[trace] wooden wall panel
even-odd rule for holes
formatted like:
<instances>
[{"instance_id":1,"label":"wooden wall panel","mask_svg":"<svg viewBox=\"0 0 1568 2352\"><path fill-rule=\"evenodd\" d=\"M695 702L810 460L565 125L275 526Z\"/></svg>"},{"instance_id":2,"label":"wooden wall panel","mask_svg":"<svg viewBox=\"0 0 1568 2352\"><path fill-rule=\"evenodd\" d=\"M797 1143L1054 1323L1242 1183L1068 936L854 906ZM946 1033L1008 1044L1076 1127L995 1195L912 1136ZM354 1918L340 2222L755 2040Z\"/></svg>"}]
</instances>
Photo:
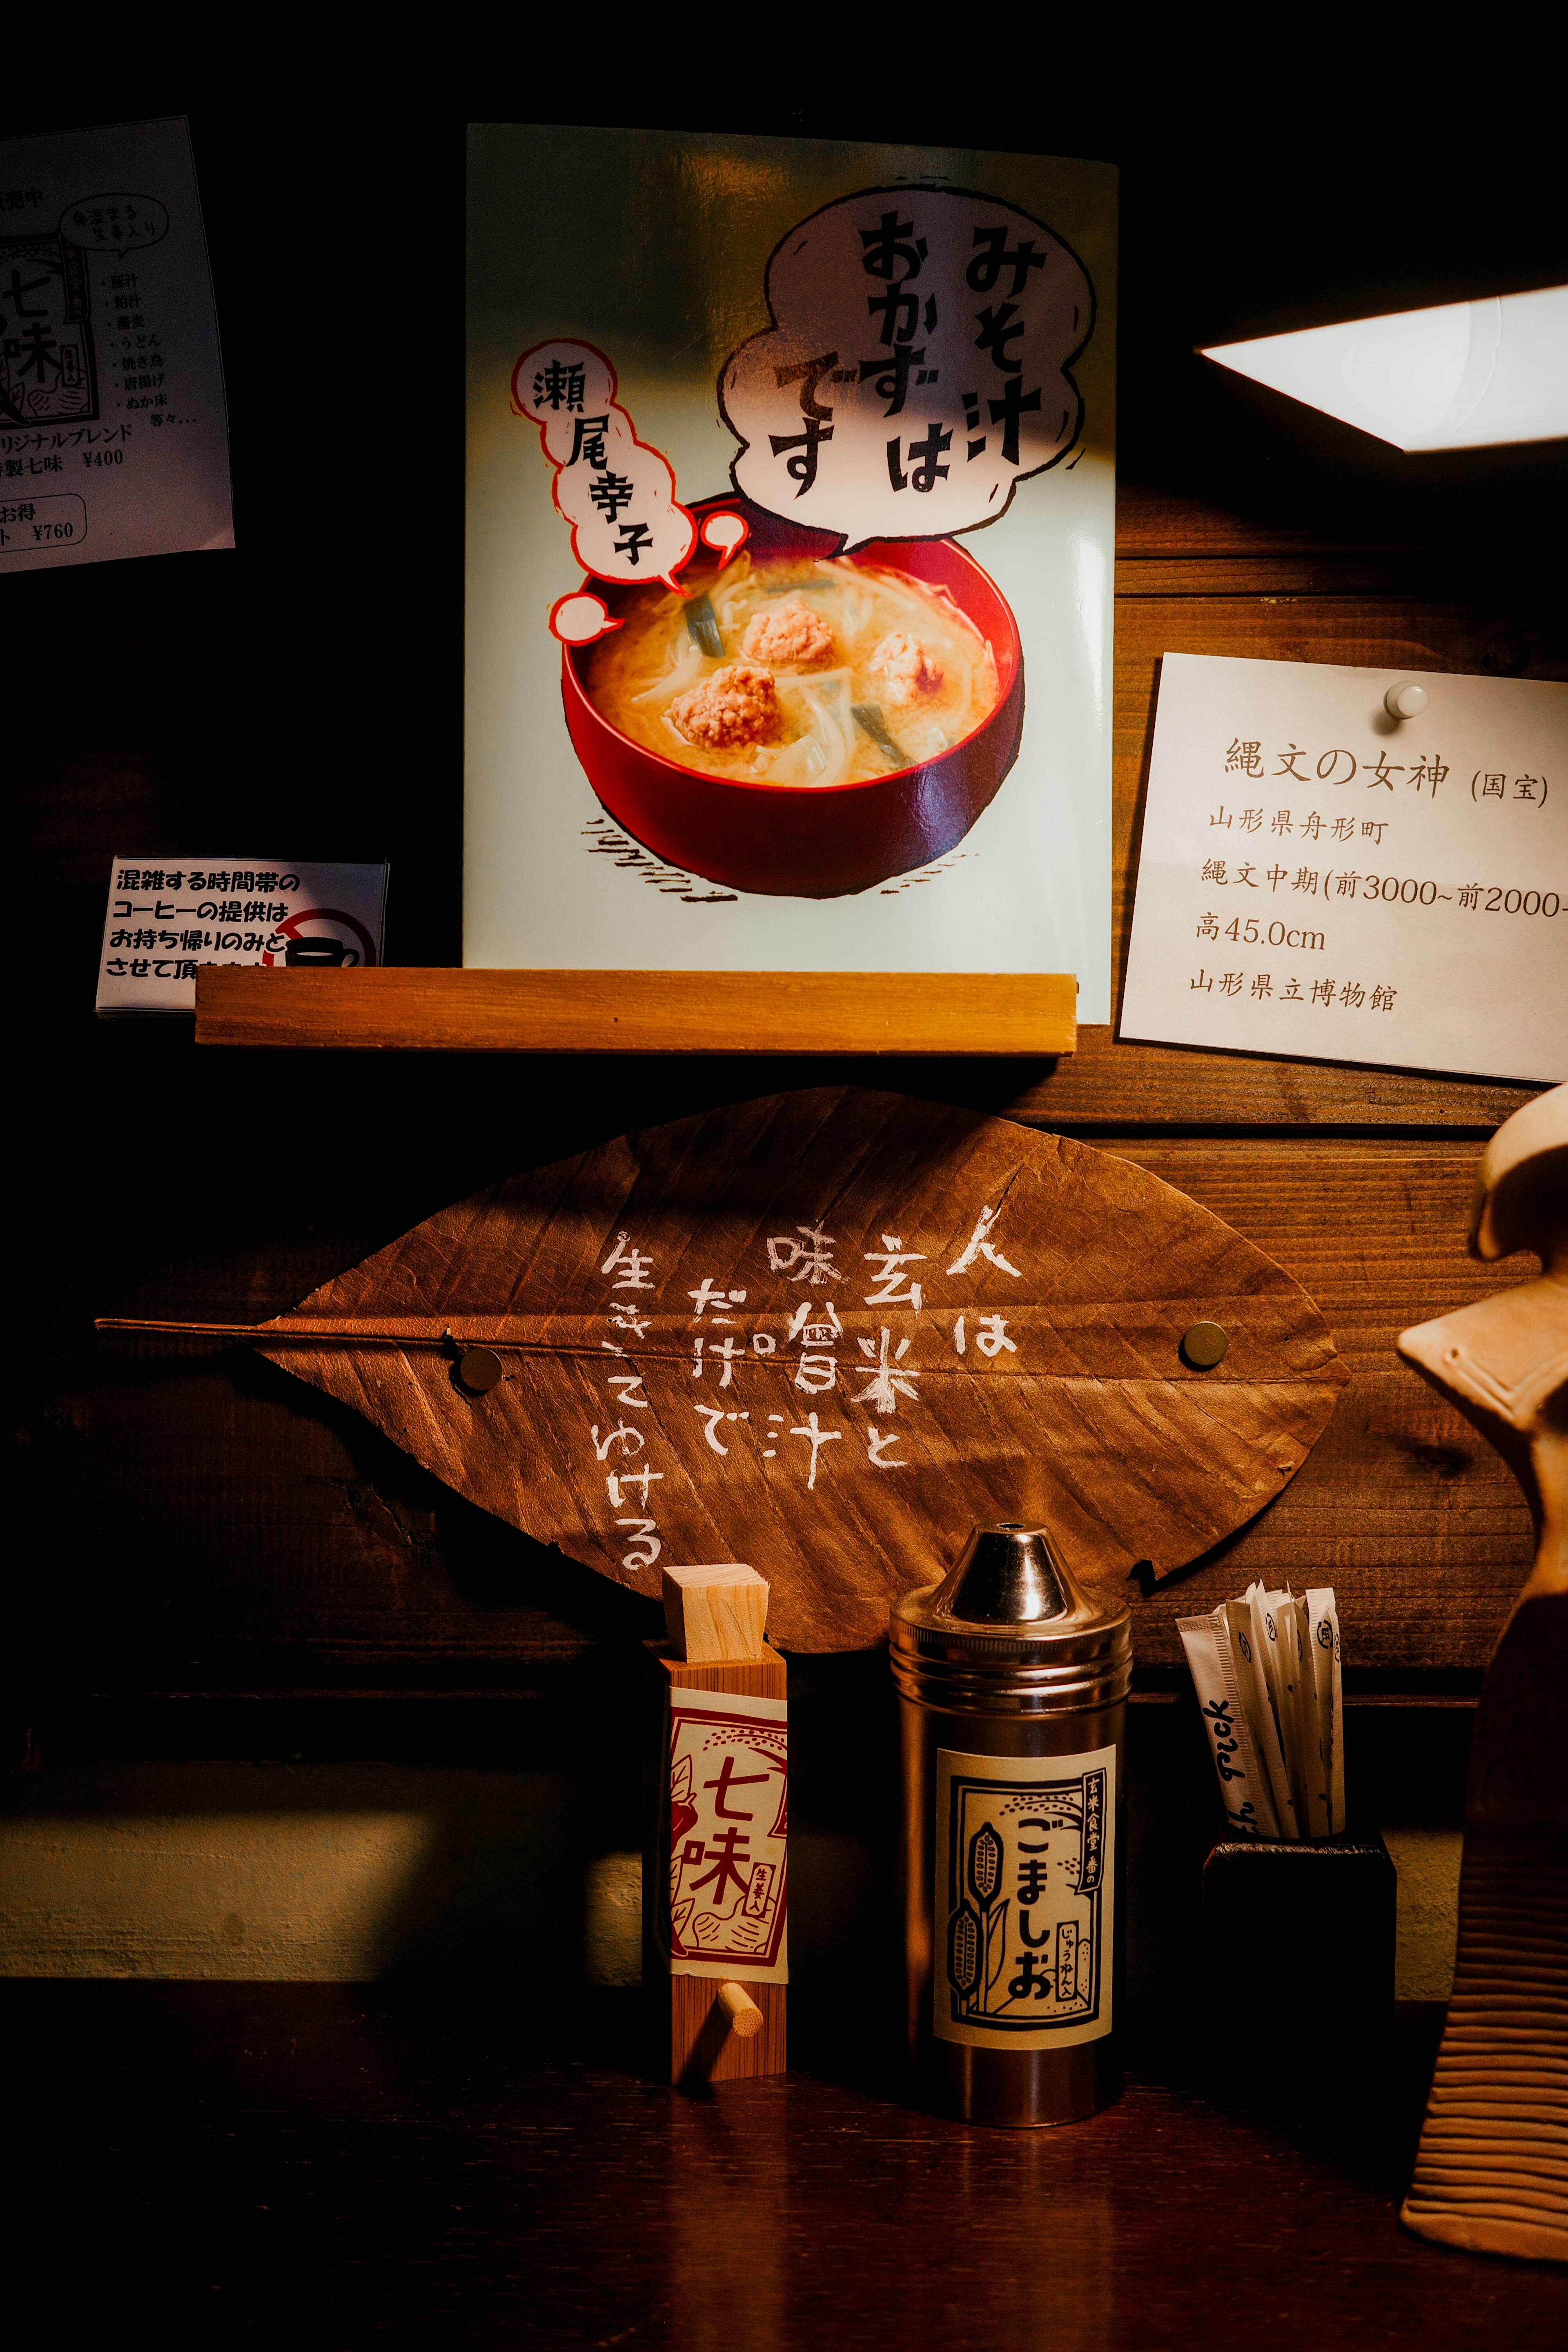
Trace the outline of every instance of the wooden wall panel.
<instances>
[{"instance_id":1,"label":"wooden wall panel","mask_svg":"<svg viewBox=\"0 0 1568 2352\"><path fill-rule=\"evenodd\" d=\"M29 1188L6 1282L11 1445L26 1525L5 1624L28 1689L110 1696L151 1693L436 1691L538 1695L636 1650L653 1612L460 1503L353 1416L248 1356L95 1339L94 1312L260 1319L475 1186L638 1125L778 1086L848 1082L899 1087L1072 1131L1139 1161L1226 1217L1301 1278L1327 1316L1353 1375L1323 1440L1283 1496L1215 1557L1133 1603L1143 1674L1176 1678L1175 1618L1260 1575L1336 1583L1355 1677L1430 1694L1478 1675L1529 1555L1524 1506L1489 1450L1394 1358L1394 1334L1497 1282L1463 1257L1464 1220L1480 1141L1531 1092L1486 1081L1131 1045L1090 1027L1071 1059L738 1062L717 1057L255 1054L195 1047L187 1028L93 1024L89 988L111 853L193 854L218 831L393 860L391 956L416 966L458 959L460 598L455 521L412 603L395 501L380 560L369 540L302 573L289 532L269 535L256 497L240 554L95 567L5 583L7 646L30 688L5 737L7 853L23 889L15 970L56 972L18 1040L36 1108L19 1129ZM1160 654L1168 650L1557 677L1568 676L1568 611L1550 571L1562 453L1500 453L1407 463L1193 362L1186 292L1177 332L1129 364L1120 532L1115 720L1115 950L1123 961ZM1144 311L1167 283L1163 227L1156 267L1129 186L1128 257L1142 235ZM458 514L456 437L437 506ZM78 1750L90 1747L93 1702L74 1706Z\"/></svg>"},{"instance_id":2,"label":"wooden wall panel","mask_svg":"<svg viewBox=\"0 0 1568 2352\"><path fill-rule=\"evenodd\" d=\"M1273 1584L1332 1582L1341 1603L1348 1664L1359 1673L1391 1676L1480 1666L1527 1570L1532 1550L1528 1515L1515 1481L1464 1419L1397 1360L1394 1342L1406 1325L1450 1311L1534 1267L1480 1267L1462 1255L1476 1155L1436 1142L1215 1139L1125 1146L1125 1155L1201 1202L1280 1262L1319 1301L1352 1376L1326 1433L1281 1498L1201 1568L1163 1587L1141 1605L1135 1625L1136 1655L1144 1666L1179 1663L1173 1615L1211 1606L1258 1576Z\"/></svg>"},{"instance_id":3,"label":"wooden wall panel","mask_svg":"<svg viewBox=\"0 0 1568 2352\"><path fill-rule=\"evenodd\" d=\"M1489 1081L1117 1041L1112 1027L1083 1024L1074 1055L1019 1072L1024 1083L1000 1095L994 1107L1026 1123L1094 1135L1138 1126L1172 1129L1380 1130L1459 1130L1481 1139L1540 1090Z\"/></svg>"},{"instance_id":4,"label":"wooden wall panel","mask_svg":"<svg viewBox=\"0 0 1568 2352\"><path fill-rule=\"evenodd\" d=\"M57 1234L47 1338L16 1354L24 1454L49 1573L28 1596L37 1675L56 1689L516 1688L649 1632L647 1607L463 1506L362 1423L249 1357L198 1351L172 1356L89 1334L94 1311L265 1316L472 1185L628 1126L751 1091L846 1078L931 1093L1079 1134L1134 1159L1215 1210L1285 1264L1319 1300L1353 1376L1325 1438L1281 1500L1212 1559L1135 1602L1137 1654L1146 1673L1176 1668L1173 1619L1258 1575L1336 1583L1356 1675L1387 1683L1479 1672L1529 1555L1519 1494L1468 1427L1395 1361L1394 1335L1495 1282L1463 1257L1464 1223L1480 1139L1530 1092L1479 1081L1115 1044L1110 1031L1085 1029L1076 1056L1053 1063L694 1064L676 1056L599 1062L435 1055L264 1056L193 1049L187 1034L98 1031L85 1040L91 1096L107 1103L193 1107L254 1142L183 1210L153 1161L100 1202L89 1237ZM1153 561L1119 604L1116 792L1119 958L1159 653L1175 649L1479 667L1496 635L1496 608L1449 598L1146 593ZM1528 649L1532 670L1554 661L1544 620ZM1193 585L1213 588L1221 559L1205 555ZM84 1108L71 1147L90 1149Z\"/></svg>"}]
</instances>

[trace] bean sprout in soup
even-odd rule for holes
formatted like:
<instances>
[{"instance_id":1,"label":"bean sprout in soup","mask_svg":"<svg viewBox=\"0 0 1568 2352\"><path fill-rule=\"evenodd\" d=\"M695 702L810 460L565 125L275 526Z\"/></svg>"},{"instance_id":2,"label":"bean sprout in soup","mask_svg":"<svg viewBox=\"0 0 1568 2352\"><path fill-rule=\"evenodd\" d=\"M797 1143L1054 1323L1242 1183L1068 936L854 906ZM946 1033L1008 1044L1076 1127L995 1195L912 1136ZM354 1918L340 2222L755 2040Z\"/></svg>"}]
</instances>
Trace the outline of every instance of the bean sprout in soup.
<instances>
[{"instance_id":1,"label":"bean sprout in soup","mask_svg":"<svg viewBox=\"0 0 1568 2352\"><path fill-rule=\"evenodd\" d=\"M594 645L585 662L587 694L605 719L623 734L679 765L716 775L783 786L823 787L872 779L936 757L979 728L998 702L999 686L992 648L949 595L896 570L862 566L849 560L757 562L743 555L682 598L651 583L628 600L623 625Z\"/></svg>"}]
</instances>

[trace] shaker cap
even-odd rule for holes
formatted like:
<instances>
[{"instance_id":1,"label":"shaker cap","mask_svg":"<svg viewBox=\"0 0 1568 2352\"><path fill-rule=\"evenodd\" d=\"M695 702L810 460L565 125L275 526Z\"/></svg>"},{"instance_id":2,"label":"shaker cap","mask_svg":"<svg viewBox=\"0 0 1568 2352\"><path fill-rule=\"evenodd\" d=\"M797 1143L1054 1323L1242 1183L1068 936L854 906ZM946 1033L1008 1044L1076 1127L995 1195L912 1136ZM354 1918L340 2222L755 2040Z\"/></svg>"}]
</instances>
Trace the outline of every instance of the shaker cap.
<instances>
[{"instance_id":1,"label":"shaker cap","mask_svg":"<svg viewBox=\"0 0 1568 2352\"><path fill-rule=\"evenodd\" d=\"M1055 1622L1070 1613L1078 1598L1043 1527L1004 1522L975 1528L955 1567L931 1598L933 1607L958 1620L976 1623L1043 1623Z\"/></svg>"},{"instance_id":2,"label":"shaker cap","mask_svg":"<svg viewBox=\"0 0 1568 2352\"><path fill-rule=\"evenodd\" d=\"M923 1681L928 1673L1023 1680L1016 1696L1037 1688L1040 1703L1084 1705L1092 1690L1100 1701L1125 1695L1131 1670L1130 1610L1124 1601L1084 1590L1074 1579L1048 1529L1038 1524L1007 1521L976 1526L953 1567L938 1583L903 1595L892 1607L889 1640L895 1674L903 1682L900 1660Z\"/></svg>"}]
</instances>

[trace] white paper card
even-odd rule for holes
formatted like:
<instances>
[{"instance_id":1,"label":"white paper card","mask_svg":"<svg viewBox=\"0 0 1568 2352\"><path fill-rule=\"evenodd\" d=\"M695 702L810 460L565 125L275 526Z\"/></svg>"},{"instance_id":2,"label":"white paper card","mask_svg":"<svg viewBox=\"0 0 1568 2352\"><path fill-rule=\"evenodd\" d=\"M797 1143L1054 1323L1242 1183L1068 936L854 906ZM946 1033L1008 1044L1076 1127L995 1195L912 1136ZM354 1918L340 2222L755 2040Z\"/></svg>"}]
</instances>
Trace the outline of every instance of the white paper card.
<instances>
[{"instance_id":1,"label":"white paper card","mask_svg":"<svg viewBox=\"0 0 1568 2352\"><path fill-rule=\"evenodd\" d=\"M0 142L0 573L189 550L233 547L226 410L215 308L187 125L179 118Z\"/></svg>"},{"instance_id":2,"label":"white paper card","mask_svg":"<svg viewBox=\"0 0 1568 2352\"><path fill-rule=\"evenodd\" d=\"M1165 654L1163 661L1121 1034L1129 1038L1537 1081L1568 1077L1568 684ZM1426 689L1422 716L1396 722L1384 709L1387 689L1408 681Z\"/></svg>"},{"instance_id":3,"label":"white paper card","mask_svg":"<svg viewBox=\"0 0 1568 2352\"><path fill-rule=\"evenodd\" d=\"M111 871L97 997L100 1014L193 1011L197 965L300 966L349 969L380 963L388 868L384 864L292 864L278 860L177 860L116 857Z\"/></svg>"}]
</instances>

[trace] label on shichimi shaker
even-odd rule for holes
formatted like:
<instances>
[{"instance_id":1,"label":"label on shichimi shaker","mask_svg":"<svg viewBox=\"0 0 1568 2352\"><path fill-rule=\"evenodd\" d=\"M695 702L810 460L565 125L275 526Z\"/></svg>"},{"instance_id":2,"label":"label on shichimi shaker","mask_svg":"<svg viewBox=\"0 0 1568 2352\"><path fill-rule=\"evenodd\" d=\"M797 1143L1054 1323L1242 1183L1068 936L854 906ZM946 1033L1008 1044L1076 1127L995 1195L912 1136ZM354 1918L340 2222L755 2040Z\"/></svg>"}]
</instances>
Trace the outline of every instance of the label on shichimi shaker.
<instances>
[{"instance_id":1,"label":"label on shichimi shaker","mask_svg":"<svg viewBox=\"0 0 1568 2352\"><path fill-rule=\"evenodd\" d=\"M933 2029L939 2038L984 2047L1024 2049L1059 2047L1094 2040L1110 2032L1116 1751L1108 1747L1086 1753L1029 1758L973 1755L939 1748L936 1755Z\"/></svg>"}]
</instances>

